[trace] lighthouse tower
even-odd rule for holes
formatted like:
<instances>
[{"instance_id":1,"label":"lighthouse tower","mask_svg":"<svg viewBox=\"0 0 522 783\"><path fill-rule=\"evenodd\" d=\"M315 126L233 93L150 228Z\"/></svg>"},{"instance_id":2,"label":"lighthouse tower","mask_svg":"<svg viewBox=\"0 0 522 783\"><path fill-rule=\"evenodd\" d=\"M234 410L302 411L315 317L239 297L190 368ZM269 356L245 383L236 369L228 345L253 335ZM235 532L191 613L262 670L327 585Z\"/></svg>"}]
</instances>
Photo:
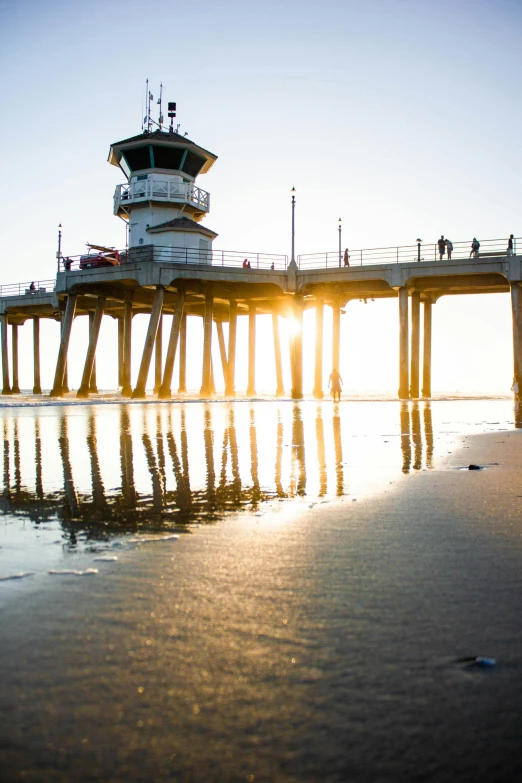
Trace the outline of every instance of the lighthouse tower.
<instances>
[{"instance_id":1,"label":"lighthouse tower","mask_svg":"<svg viewBox=\"0 0 522 783\"><path fill-rule=\"evenodd\" d=\"M129 261L143 261L212 263L212 243L217 234L200 223L209 210L210 194L196 185L196 178L210 169L218 157L178 133L173 124L176 108L176 103L168 103L170 127L164 126L160 108L159 123L153 122L150 116L150 100L153 96L148 92L148 110L142 134L111 144L108 162L120 168L128 181L116 187L114 198L114 214L128 221Z\"/></svg>"}]
</instances>

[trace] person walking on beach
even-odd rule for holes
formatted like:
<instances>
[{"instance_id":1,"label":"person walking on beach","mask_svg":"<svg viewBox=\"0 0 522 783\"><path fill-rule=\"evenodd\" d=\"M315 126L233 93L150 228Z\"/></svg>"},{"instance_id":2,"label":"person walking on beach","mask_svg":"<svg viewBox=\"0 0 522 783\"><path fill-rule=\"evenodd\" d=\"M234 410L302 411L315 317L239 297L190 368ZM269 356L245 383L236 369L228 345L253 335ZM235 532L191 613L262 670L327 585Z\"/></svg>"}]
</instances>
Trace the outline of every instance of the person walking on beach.
<instances>
[{"instance_id":1,"label":"person walking on beach","mask_svg":"<svg viewBox=\"0 0 522 783\"><path fill-rule=\"evenodd\" d=\"M508 240L507 255L509 256L513 256L514 254L514 236L515 235L511 234Z\"/></svg>"},{"instance_id":2,"label":"person walking on beach","mask_svg":"<svg viewBox=\"0 0 522 783\"><path fill-rule=\"evenodd\" d=\"M453 246L452 242L448 239L446 239L446 245L447 255L448 261L451 261L451 255L453 250Z\"/></svg>"},{"instance_id":3,"label":"person walking on beach","mask_svg":"<svg viewBox=\"0 0 522 783\"><path fill-rule=\"evenodd\" d=\"M443 235L442 234L440 238L438 241L438 250L441 262L443 258L445 251L446 245L446 241Z\"/></svg>"},{"instance_id":4,"label":"person walking on beach","mask_svg":"<svg viewBox=\"0 0 522 783\"><path fill-rule=\"evenodd\" d=\"M349 266L349 255L348 248L346 248L344 252L344 256L343 261L345 267Z\"/></svg>"},{"instance_id":5,"label":"person walking on beach","mask_svg":"<svg viewBox=\"0 0 522 783\"><path fill-rule=\"evenodd\" d=\"M479 253L480 244L476 237L474 237L472 242L470 254L469 258L470 257L478 258L479 254Z\"/></svg>"},{"instance_id":6,"label":"person walking on beach","mask_svg":"<svg viewBox=\"0 0 522 783\"><path fill-rule=\"evenodd\" d=\"M335 403L337 396L340 403L340 399L343 381L338 370L334 368L332 372L329 377L329 382L328 384L331 389L331 393L333 397Z\"/></svg>"}]
</instances>

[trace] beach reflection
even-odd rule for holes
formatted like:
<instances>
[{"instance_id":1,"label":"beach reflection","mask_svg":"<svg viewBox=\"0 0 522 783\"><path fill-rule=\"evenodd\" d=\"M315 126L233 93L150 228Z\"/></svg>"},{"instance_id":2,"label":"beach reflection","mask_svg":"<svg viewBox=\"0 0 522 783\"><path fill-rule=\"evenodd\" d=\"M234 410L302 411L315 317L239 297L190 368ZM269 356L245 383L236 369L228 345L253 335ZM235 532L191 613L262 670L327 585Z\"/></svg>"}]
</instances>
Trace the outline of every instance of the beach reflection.
<instances>
[{"instance_id":1,"label":"beach reflection","mask_svg":"<svg viewBox=\"0 0 522 783\"><path fill-rule=\"evenodd\" d=\"M26 516L36 524L58 518L70 544L74 546L80 533L94 539L123 532L165 530L221 519L227 512L255 512L268 501L339 498L348 495L359 497L382 489L399 474L432 467L434 443L430 404L408 403L388 407L381 419L375 413L384 410L367 404L295 403L244 403L92 406L10 410L3 421L3 470L2 513ZM390 414L393 410L396 422L391 427Z\"/></svg>"}]
</instances>

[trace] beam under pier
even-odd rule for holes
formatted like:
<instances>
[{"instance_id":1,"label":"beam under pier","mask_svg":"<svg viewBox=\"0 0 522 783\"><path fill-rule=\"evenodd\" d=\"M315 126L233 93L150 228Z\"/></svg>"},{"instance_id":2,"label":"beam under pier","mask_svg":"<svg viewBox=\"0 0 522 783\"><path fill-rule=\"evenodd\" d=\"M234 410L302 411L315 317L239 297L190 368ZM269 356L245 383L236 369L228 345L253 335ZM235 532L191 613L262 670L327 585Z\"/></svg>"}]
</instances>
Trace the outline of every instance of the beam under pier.
<instances>
[{"instance_id":1,"label":"beam under pier","mask_svg":"<svg viewBox=\"0 0 522 783\"><path fill-rule=\"evenodd\" d=\"M422 396L426 398L431 397L431 356L432 334L432 300L426 300L423 304L423 367L422 390Z\"/></svg>"},{"instance_id":2,"label":"beam under pier","mask_svg":"<svg viewBox=\"0 0 522 783\"><path fill-rule=\"evenodd\" d=\"M398 292L399 306L399 386L398 395L400 399L409 399L409 345L408 322L408 289L405 287L400 287Z\"/></svg>"},{"instance_id":3,"label":"beam under pier","mask_svg":"<svg viewBox=\"0 0 522 783\"><path fill-rule=\"evenodd\" d=\"M252 397L256 395L255 384L255 364L256 342L256 309L255 305L249 305L249 337L248 360L248 379L247 396Z\"/></svg>"},{"instance_id":4,"label":"beam under pier","mask_svg":"<svg viewBox=\"0 0 522 783\"><path fill-rule=\"evenodd\" d=\"M11 390L12 394L20 394L19 381L19 374L18 351L18 325L13 323L11 327L12 333L12 346L13 368L13 381Z\"/></svg>"},{"instance_id":5,"label":"beam under pier","mask_svg":"<svg viewBox=\"0 0 522 783\"><path fill-rule=\"evenodd\" d=\"M96 357L94 353L94 359L92 367L92 371L90 377L89 385L88 389L89 393L98 393L96 371ZM89 341L95 319L95 311L89 311ZM96 351L96 345L95 348Z\"/></svg>"},{"instance_id":6,"label":"beam under pier","mask_svg":"<svg viewBox=\"0 0 522 783\"><path fill-rule=\"evenodd\" d=\"M522 307L520 282L512 282L510 285L511 294L512 316L513 349L514 369L514 377L519 385L519 389L522 382Z\"/></svg>"},{"instance_id":7,"label":"beam under pier","mask_svg":"<svg viewBox=\"0 0 522 783\"><path fill-rule=\"evenodd\" d=\"M313 396L317 399L321 399L324 397L323 388L323 339L324 301L319 301L316 306L316 323L315 346L315 360L314 383Z\"/></svg>"},{"instance_id":8,"label":"beam under pier","mask_svg":"<svg viewBox=\"0 0 522 783\"><path fill-rule=\"evenodd\" d=\"M185 300L185 293L182 289L178 294L178 298L175 306L166 357L163 378L158 393L159 399L169 399L172 395L171 389L174 366L178 342L182 323L184 315L183 313Z\"/></svg>"},{"instance_id":9,"label":"beam under pier","mask_svg":"<svg viewBox=\"0 0 522 783\"><path fill-rule=\"evenodd\" d=\"M276 372L276 397L283 397L285 392L284 390L283 377L281 349L279 323L279 316L277 312L272 312L273 335L274 343L275 368Z\"/></svg>"},{"instance_id":10,"label":"beam under pier","mask_svg":"<svg viewBox=\"0 0 522 783\"><path fill-rule=\"evenodd\" d=\"M123 329L123 341L122 394L123 397L132 397L131 376L131 358L132 336L132 302L126 299L124 302Z\"/></svg>"},{"instance_id":11,"label":"beam under pier","mask_svg":"<svg viewBox=\"0 0 522 783\"><path fill-rule=\"evenodd\" d=\"M81 383L77 393L77 398L87 398L92 388L92 377L95 367L95 360L97 344L103 315L105 306L105 297L98 297L96 309L94 313L89 312L89 320L91 324L88 347L85 362ZM96 383L94 380L94 385L96 389Z\"/></svg>"},{"instance_id":12,"label":"beam under pier","mask_svg":"<svg viewBox=\"0 0 522 783\"><path fill-rule=\"evenodd\" d=\"M7 315L0 315L1 344L2 356L2 368L3 382L2 395L11 395L9 372L8 347L8 320Z\"/></svg>"},{"instance_id":13,"label":"beam under pier","mask_svg":"<svg viewBox=\"0 0 522 783\"><path fill-rule=\"evenodd\" d=\"M40 372L40 321L39 317L33 317L33 369L34 377L33 394L42 394Z\"/></svg>"},{"instance_id":14,"label":"beam under pier","mask_svg":"<svg viewBox=\"0 0 522 783\"><path fill-rule=\"evenodd\" d=\"M228 353L227 370L225 390L226 396L235 396L235 370L236 348L237 318L237 303L232 299L229 306L229 323L228 346Z\"/></svg>"},{"instance_id":15,"label":"beam under pier","mask_svg":"<svg viewBox=\"0 0 522 783\"><path fill-rule=\"evenodd\" d=\"M293 358L292 365L293 369L292 386L292 399L301 399L303 396L302 373L303 365L302 339L303 317L303 302L302 297L296 296L294 305L295 332L293 342Z\"/></svg>"},{"instance_id":16,"label":"beam under pier","mask_svg":"<svg viewBox=\"0 0 522 783\"><path fill-rule=\"evenodd\" d=\"M212 339L213 313L213 297L212 293L207 293L205 297L204 322L203 327L204 331L203 340L202 386L201 384L200 397L207 397L211 396L212 386L212 372L211 361Z\"/></svg>"},{"instance_id":17,"label":"beam under pier","mask_svg":"<svg viewBox=\"0 0 522 783\"><path fill-rule=\"evenodd\" d=\"M145 398L146 394L146 385L149 372L152 354L158 330L164 300L165 290L162 286L157 286L155 292L142 357L136 386L132 394L133 399Z\"/></svg>"},{"instance_id":18,"label":"beam under pier","mask_svg":"<svg viewBox=\"0 0 522 783\"><path fill-rule=\"evenodd\" d=\"M414 291L411 295L411 339L410 394L410 398L419 398L420 358L420 292Z\"/></svg>"},{"instance_id":19,"label":"beam under pier","mask_svg":"<svg viewBox=\"0 0 522 783\"><path fill-rule=\"evenodd\" d=\"M77 298L77 294L71 294L67 297L66 310L61 325L61 337L53 386L49 396L55 398L63 396L65 390L64 386L66 370L67 356L71 332L76 308Z\"/></svg>"},{"instance_id":20,"label":"beam under pier","mask_svg":"<svg viewBox=\"0 0 522 783\"><path fill-rule=\"evenodd\" d=\"M179 373L179 384L178 393L186 393L186 365L187 343L187 315L184 314L181 321L179 342L180 342L179 348L180 352Z\"/></svg>"}]
</instances>

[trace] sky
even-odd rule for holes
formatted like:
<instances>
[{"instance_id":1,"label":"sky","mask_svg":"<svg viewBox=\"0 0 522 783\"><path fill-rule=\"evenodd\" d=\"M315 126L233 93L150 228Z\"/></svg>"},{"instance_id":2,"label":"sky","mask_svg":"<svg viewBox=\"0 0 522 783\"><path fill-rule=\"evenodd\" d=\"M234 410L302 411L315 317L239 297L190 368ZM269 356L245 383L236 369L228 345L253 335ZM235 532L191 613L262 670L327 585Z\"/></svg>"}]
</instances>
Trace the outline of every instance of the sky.
<instances>
[{"instance_id":1,"label":"sky","mask_svg":"<svg viewBox=\"0 0 522 783\"><path fill-rule=\"evenodd\" d=\"M520 213L522 190L519 132L522 110L519 94L522 60L518 41L522 18L522 4L508 0L389 0L224 2L178 3L123 1L0 0L0 65L4 76L1 126L2 164L7 185L0 194L3 236L0 283L48 279L54 277L57 225L63 225L63 251L71 256L82 252L86 242L125 246L124 223L112 214L113 188L124 180L120 171L106 162L110 143L140 132L145 78L155 95L163 81L166 99L177 101L181 132L219 157L211 171L197 180L211 195L211 211L203 223L219 233L213 247L227 250L290 253L290 189L296 187L296 253L313 253L337 248L337 219L343 219L343 244L351 249L412 244L418 236L431 243L442 233L453 241L521 236ZM433 391L508 392L512 378L511 308L508 294L441 298L433 311ZM342 372L347 392L395 392L398 385L398 307L396 299L370 303L351 302L342 318ZM106 318L98 360L98 381L100 387L115 388L116 323ZM275 389L268 324L259 318L258 392ZM43 386L51 387L58 342L58 324L42 323ZM70 367L71 385L79 386L88 327L78 318L73 330ZM200 388L201 325L192 318L189 387ZM134 331L134 373L137 369L147 320L139 316ZM20 329L22 356L31 354L31 324ZM310 352L305 350L304 391L314 386ZM21 386L32 387L30 362L21 360ZM246 362L238 361L237 389L246 388ZM239 351L246 355L246 317L239 324ZM305 340L313 341L313 314L305 316ZM327 312L324 334L328 347L330 318Z\"/></svg>"}]
</instances>

